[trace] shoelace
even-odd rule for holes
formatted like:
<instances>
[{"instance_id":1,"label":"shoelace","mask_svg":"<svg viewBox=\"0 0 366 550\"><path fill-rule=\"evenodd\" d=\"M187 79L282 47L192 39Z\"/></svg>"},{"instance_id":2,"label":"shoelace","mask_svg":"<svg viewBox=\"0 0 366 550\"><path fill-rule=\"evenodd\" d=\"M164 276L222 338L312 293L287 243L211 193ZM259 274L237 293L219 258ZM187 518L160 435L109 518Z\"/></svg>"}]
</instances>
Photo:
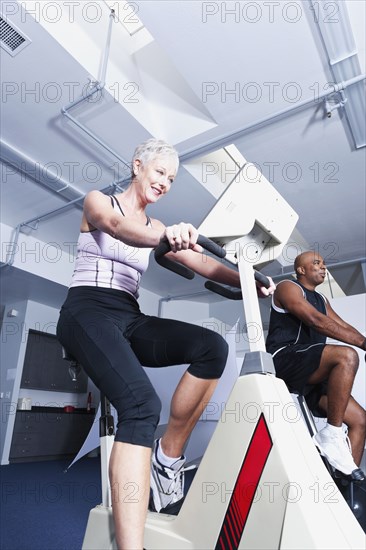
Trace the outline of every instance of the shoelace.
<instances>
[{"instance_id":1,"label":"shoelace","mask_svg":"<svg viewBox=\"0 0 366 550\"><path fill-rule=\"evenodd\" d=\"M196 464L192 464L188 466L184 466L183 469L184 472L189 471L195 469L197 469L198 468Z\"/></svg>"},{"instance_id":2,"label":"shoelace","mask_svg":"<svg viewBox=\"0 0 366 550\"><path fill-rule=\"evenodd\" d=\"M171 481L169 486L166 490L159 481L161 491L166 495L170 495L178 493L179 488L177 487L180 482L185 470L184 465L183 465L177 470L168 467L161 464L159 464L159 468L155 465L159 476L159 469L162 469L164 473ZM190 470L190 467L186 468Z\"/></svg>"},{"instance_id":3,"label":"shoelace","mask_svg":"<svg viewBox=\"0 0 366 550\"><path fill-rule=\"evenodd\" d=\"M350 453L352 454L352 448L350 440L348 436L348 428L345 426L343 426L343 432L344 436L343 437L344 441L346 444Z\"/></svg>"}]
</instances>

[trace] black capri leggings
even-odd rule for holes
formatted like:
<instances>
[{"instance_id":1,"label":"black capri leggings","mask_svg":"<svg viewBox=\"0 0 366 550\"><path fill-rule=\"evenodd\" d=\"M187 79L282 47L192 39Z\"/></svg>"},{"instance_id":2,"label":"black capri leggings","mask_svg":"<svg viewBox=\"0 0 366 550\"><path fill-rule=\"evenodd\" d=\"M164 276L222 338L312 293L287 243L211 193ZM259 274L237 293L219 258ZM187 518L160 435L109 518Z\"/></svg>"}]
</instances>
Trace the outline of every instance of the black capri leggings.
<instances>
[{"instance_id":1,"label":"black capri leggings","mask_svg":"<svg viewBox=\"0 0 366 550\"><path fill-rule=\"evenodd\" d=\"M132 296L123 291L94 287L76 287L70 289L66 300L61 309L57 330L57 336L62 345L75 357L98 388L106 395L117 411L118 417L116 440L133 444L151 447L161 411L161 402L142 366L151 367L161 367L189 363L188 373L198 378L215 379L220 377L226 364L228 349L226 341L218 334L205 328L179 321L144 315L140 311L138 303Z\"/></svg>"}]
</instances>

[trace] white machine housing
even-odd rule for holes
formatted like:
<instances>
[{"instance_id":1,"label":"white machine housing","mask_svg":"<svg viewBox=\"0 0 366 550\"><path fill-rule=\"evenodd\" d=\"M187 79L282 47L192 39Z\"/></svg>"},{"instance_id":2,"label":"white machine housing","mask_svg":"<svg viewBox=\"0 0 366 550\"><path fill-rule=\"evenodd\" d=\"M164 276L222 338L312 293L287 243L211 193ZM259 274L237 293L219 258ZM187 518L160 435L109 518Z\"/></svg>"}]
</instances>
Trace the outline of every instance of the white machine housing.
<instances>
[{"instance_id":1,"label":"white machine housing","mask_svg":"<svg viewBox=\"0 0 366 550\"><path fill-rule=\"evenodd\" d=\"M237 265L240 251L244 256L245 260L253 266L262 267L280 256L298 220L298 215L293 209L253 163L245 162L241 168L215 204L199 227L199 232L226 248L228 261Z\"/></svg>"}]
</instances>

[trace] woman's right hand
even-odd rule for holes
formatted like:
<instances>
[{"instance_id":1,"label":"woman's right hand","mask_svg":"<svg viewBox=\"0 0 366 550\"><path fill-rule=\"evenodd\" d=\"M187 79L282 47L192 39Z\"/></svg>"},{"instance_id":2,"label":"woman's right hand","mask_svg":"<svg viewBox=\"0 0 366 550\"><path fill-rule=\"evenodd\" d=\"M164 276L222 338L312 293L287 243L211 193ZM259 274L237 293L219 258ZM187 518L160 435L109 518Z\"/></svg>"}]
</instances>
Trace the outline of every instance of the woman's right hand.
<instances>
[{"instance_id":1,"label":"woman's right hand","mask_svg":"<svg viewBox=\"0 0 366 550\"><path fill-rule=\"evenodd\" d=\"M177 252L183 250L191 249L198 252L202 252L202 247L197 244L197 240L199 235L198 231L192 224L188 223L181 222L181 223L166 227L164 232L161 237L161 241L168 241L172 251Z\"/></svg>"}]
</instances>

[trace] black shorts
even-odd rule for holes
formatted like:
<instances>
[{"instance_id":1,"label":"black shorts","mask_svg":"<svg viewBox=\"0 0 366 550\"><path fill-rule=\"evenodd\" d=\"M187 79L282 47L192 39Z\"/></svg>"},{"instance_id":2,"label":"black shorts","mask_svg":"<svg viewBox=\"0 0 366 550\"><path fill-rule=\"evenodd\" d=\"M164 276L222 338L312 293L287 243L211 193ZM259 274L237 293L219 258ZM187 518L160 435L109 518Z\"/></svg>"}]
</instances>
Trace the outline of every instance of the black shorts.
<instances>
[{"instance_id":1,"label":"black shorts","mask_svg":"<svg viewBox=\"0 0 366 550\"><path fill-rule=\"evenodd\" d=\"M276 376L284 380L290 392L297 393L304 395L309 408L314 415L320 417L326 417L325 413L317 406L322 395L326 395L327 391L327 380L315 385L309 385L308 381L311 375L318 369L320 362L322 353L326 344L324 343L318 343L316 344L296 344L288 346L274 354L273 359L276 371Z\"/></svg>"}]
</instances>

